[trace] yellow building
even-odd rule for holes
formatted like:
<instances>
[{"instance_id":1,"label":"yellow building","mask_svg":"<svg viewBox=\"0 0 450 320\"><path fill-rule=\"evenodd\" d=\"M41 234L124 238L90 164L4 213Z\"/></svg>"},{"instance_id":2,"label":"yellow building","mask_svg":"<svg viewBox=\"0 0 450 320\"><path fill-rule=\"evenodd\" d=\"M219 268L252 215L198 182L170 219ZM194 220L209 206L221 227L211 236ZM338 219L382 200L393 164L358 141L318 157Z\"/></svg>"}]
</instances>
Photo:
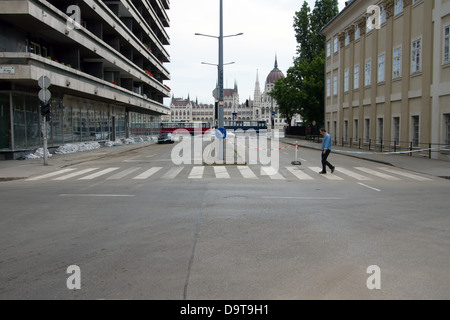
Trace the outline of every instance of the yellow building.
<instances>
[{"instance_id":1,"label":"yellow building","mask_svg":"<svg viewBox=\"0 0 450 320\"><path fill-rule=\"evenodd\" d=\"M335 140L339 142L377 146L382 145L390 149L406 148L427 149L431 142L433 148L437 147L440 152L433 152L433 158L437 158L449 160L450 130L450 0L371 0L367 1L356 0L347 2L347 6L322 30L326 43L325 125Z\"/></svg>"}]
</instances>

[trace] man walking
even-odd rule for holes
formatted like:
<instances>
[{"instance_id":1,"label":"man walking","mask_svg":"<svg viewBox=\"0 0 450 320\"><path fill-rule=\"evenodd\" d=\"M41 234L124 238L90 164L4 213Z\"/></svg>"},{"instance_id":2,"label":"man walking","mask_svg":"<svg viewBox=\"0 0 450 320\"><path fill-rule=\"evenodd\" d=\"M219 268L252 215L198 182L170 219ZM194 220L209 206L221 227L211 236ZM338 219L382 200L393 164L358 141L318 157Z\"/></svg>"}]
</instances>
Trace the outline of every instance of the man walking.
<instances>
[{"instance_id":1,"label":"man walking","mask_svg":"<svg viewBox=\"0 0 450 320\"><path fill-rule=\"evenodd\" d=\"M322 150L322 170L319 174L327 174L326 167L330 167L331 173L334 173L335 169L335 167L330 164L327 160L331 152L332 147L331 136L328 134L324 128L320 128L320 133L323 137Z\"/></svg>"}]
</instances>

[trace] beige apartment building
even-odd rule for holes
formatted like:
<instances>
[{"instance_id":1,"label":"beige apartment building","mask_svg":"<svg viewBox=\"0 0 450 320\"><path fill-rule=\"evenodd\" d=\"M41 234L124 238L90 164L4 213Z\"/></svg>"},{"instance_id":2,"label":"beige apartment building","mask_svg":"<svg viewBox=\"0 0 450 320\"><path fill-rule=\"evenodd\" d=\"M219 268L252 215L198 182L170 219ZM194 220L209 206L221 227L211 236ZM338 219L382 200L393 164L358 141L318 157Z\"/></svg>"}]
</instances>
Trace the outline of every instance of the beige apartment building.
<instances>
[{"instance_id":1,"label":"beige apartment building","mask_svg":"<svg viewBox=\"0 0 450 320\"><path fill-rule=\"evenodd\" d=\"M431 143L434 149L431 157L450 160L450 46L450 0L356 0L347 2L347 6L321 31L326 38L326 94L325 125L336 141L345 143L383 145L390 149L408 148L412 147L416 150L427 149ZM378 6L371 11L367 14L369 6Z\"/></svg>"}]
</instances>

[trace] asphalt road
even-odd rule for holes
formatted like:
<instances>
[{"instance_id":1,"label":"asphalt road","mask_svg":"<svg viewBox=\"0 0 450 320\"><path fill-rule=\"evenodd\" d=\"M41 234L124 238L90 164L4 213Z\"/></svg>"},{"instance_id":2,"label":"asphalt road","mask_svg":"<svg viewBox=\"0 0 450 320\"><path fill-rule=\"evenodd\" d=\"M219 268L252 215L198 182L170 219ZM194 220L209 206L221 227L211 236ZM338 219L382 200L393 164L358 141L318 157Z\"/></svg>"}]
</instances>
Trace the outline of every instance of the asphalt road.
<instances>
[{"instance_id":1,"label":"asphalt road","mask_svg":"<svg viewBox=\"0 0 450 320\"><path fill-rule=\"evenodd\" d=\"M301 150L298 156L303 165L291 166L295 149L286 145L280 145L279 160L269 164L276 169L261 169L262 164L249 162L239 166L174 165L171 159L173 145L155 145L112 157L55 170L53 176L37 176L27 180L0 183L0 299L141 299L170 300L223 299L227 300L332 299L450 299L450 250L449 181L340 155L332 154L329 159L337 168L335 173L322 176L317 173L320 166L320 152L311 150ZM80 266L81 274L81 290L69 290L66 285L68 277L67 268L72 265ZM369 266L379 266L381 289L368 290Z\"/></svg>"}]
</instances>

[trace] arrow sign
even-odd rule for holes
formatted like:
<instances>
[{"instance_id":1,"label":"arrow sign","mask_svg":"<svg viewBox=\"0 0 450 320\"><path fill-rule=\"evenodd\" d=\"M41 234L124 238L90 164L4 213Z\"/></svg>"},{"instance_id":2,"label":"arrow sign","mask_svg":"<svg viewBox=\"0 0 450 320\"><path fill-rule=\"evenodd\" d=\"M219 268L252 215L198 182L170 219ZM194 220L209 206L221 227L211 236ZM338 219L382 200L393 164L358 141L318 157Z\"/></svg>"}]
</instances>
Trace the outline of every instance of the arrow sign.
<instances>
[{"instance_id":1,"label":"arrow sign","mask_svg":"<svg viewBox=\"0 0 450 320\"><path fill-rule=\"evenodd\" d=\"M49 78L46 76L41 76L38 81L38 84L40 88L44 89L48 88L51 84L50 78Z\"/></svg>"},{"instance_id":2,"label":"arrow sign","mask_svg":"<svg viewBox=\"0 0 450 320\"><path fill-rule=\"evenodd\" d=\"M227 135L227 133L226 129L222 128L218 128L220 129L217 129L216 134L216 138L220 140L222 140L226 139Z\"/></svg>"},{"instance_id":3,"label":"arrow sign","mask_svg":"<svg viewBox=\"0 0 450 320\"><path fill-rule=\"evenodd\" d=\"M51 98L51 94L49 90L45 88L44 87L41 91L40 89L38 96L41 101L45 103L47 103Z\"/></svg>"}]
</instances>

